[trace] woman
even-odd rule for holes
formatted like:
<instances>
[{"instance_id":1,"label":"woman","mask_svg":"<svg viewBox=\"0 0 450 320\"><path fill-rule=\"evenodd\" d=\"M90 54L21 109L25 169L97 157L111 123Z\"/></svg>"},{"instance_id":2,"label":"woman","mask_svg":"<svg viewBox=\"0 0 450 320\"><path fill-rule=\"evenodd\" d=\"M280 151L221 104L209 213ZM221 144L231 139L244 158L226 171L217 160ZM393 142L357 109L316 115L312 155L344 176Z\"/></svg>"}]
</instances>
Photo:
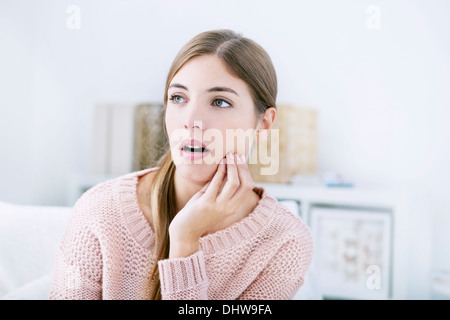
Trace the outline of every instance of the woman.
<instances>
[{"instance_id":1,"label":"woman","mask_svg":"<svg viewBox=\"0 0 450 320\"><path fill-rule=\"evenodd\" d=\"M291 299L302 284L312 256L312 240L308 228L262 188L256 187L249 173L246 162L253 142L260 143L274 122L276 110L277 81L275 71L269 56L258 44L229 30L218 30L199 34L186 44L177 55L168 74L165 91L165 125L170 148L161 159L157 167L129 174L100 184L92 188L79 199L65 233L57 256L55 276L50 299ZM249 144L236 145L228 134L249 131L254 133Z\"/></svg>"}]
</instances>

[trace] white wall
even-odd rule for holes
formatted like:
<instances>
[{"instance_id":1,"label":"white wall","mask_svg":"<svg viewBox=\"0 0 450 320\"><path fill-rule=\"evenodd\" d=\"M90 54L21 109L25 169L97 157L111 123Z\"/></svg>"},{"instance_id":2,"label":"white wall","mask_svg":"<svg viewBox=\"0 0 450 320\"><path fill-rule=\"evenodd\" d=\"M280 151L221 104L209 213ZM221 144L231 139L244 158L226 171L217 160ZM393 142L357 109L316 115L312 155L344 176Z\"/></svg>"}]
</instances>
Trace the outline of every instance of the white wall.
<instances>
[{"instance_id":1,"label":"white wall","mask_svg":"<svg viewBox=\"0 0 450 320\"><path fill-rule=\"evenodd\" d=\"M423 234L434 236L433 262L436 269L450 269L449 245L450 201L448 196L450 175L447 165L450 161L450 18L450 3L445 0L404 0L392 1L382 0L260 1L185 1L39 0L1 0L0 5L0 108L1 112L0 123L0 200L29 204L65 204L67 183L71 173L89 173L93 104L97 102L122 102L161 101L166 74L174 56L183 43L199 32L215 28L232 28L262 44L273 58L279 77L279 102L318 108L320 118L319 167L321 171L339 172L359 186L381 186L407 188L429 205L414 222L414 230L419 231L421 226L433 221L433 230L425 230ZM70 4L78 5L81 10L81 30L70 30L65 26L69 15L65 12ZM380 29L372 30L367 27L369 5L377 5L380 10Z\"/></svg>"},{"instance_id":2,"label":"white wall","mask_svg":"<svg viewBox=\"0 0 450 320\"><path fill-rule=\"evenodd\" d=\"M32 101L31 94L32 79L30 74L33 67L32 52L33 48L32 37L30 30L33 26L31 13L26 11L20 12L20 7L17 3L10 1L12 3L0 2L0 95L1 99L0 106L0 200L9 199L27 201L33 201L33 188L26 183L33 168L27 165L31 163L31 150L32 144L30 140L32 123L30 114Z\"/></svg>"}]
</instances>

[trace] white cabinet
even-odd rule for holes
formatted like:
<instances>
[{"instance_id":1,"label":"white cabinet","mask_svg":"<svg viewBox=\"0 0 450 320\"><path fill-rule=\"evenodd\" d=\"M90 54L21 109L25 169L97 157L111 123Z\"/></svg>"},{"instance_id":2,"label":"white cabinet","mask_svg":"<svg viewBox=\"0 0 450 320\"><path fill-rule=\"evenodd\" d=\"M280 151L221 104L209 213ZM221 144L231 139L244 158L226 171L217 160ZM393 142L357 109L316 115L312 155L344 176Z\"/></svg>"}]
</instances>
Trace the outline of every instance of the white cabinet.
<instances>
[{"instance_id":1,"label":"white cabinet","mask_svg":"<svg viewBox=\"0 0 450 320\"><path fill-rule=\"evenodd\" d=\"M415 207L414 200L405 192L394 190L381 190L369 189L313 187L288 184L256 183L281 202L285 201L290 210L295 211L294 203L298 203L298 214L311 229L314 240L314 254L311 269L315 276L320 293L326 298L351 299L392 299L427 298L429 278L431 245L423 245L419 248L413 248L411 238L416 236L411 231L410 220L416 216L419 207ZM430 241L424 232L425 242Z\"/></svg>"}]
</instances>

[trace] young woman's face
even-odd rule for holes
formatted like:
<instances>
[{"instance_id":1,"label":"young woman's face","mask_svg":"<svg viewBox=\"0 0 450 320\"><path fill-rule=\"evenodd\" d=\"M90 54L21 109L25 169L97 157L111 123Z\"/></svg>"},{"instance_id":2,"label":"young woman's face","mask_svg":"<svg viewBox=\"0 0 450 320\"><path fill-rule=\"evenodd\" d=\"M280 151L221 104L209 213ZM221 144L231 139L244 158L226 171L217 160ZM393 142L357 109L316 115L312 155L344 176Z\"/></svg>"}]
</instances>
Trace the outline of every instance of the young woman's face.
<instances>
[{"instance_id":1,"label":"young woman's face","mask_svg":"<svg viewBox=\"0 0 450 320\"><path fill-rule=\"evenodd\" d=\"M254 138L256 122L255 108L251 93L246 83L242 80L229 73L222 61L216 55L204 55L193 58L185 63L172 80L168 89L168 97L165 121L172 153L172 158L178 169L187 169L187 173L199 180L206 180L212 177L219 163L229 152L248 155ZM208 150L201 153L202 149L191 149L185 144L194 146L203 144ZM197 140L192 143L191 139Z\"/></svg>"}]
</instances>

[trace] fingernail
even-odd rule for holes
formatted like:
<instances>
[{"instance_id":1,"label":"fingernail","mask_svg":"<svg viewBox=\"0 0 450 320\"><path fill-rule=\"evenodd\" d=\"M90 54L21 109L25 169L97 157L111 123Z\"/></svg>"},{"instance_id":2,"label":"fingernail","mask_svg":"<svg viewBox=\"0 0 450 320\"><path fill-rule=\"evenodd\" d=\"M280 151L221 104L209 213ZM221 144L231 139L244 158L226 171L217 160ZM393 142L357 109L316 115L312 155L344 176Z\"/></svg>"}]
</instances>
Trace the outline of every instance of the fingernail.
<instances>
[{"instance_id":1,"label":"fingernail","mask_svg":"<svg viewBox=\"0 0 450 320\"><path fill-rule=\"evenodd\" d=\"M245 158L244 154L241 154L240 157L243 164L245 163Z\"/></svg>"},{"instance_id":2,"label":"fingernail","mask_svg":"<svg viewBox=\"0 0 450 320\"><path fill-rule=\"evenodd\" d=\"M235 155L237 163L239 164L243 164L242 158L241 155L237 154Z\"/></svg>"},{"instance_id":3,"label":"fingernail","mask_svg":"<svg viewBox=\"0 0 450 320\"><path fill-rule=\"evenodd\" d=\"M234 164L234 161L232 153L231 152L227 154L227 157L228 163L232 164L233 162Z\"/></svg>"}]
</instances>

